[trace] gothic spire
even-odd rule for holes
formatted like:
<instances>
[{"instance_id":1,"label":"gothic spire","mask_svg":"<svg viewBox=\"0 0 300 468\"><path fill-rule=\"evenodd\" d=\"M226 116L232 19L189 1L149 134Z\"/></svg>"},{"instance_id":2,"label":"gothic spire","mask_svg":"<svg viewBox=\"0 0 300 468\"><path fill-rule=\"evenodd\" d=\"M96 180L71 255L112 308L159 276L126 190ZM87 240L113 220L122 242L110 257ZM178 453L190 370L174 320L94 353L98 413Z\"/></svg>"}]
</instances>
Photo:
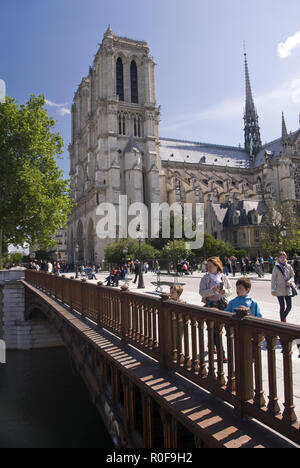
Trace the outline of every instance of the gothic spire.
<instances>
[{"instance_id":1,"label":"gothic spire","mask_svg":"<svg viewBox=\"0 0 300 468\"><path fill-rule=\"evenodd\" d=\"M283 111L282 113L282 142L287 141L288 139L288 134L286 125Z\"/></svg>"},{"instance_id":2,"label":"gothic spire","mask_svg":"<svg viewBox=\"0 0 300 468\"><path fill-rule=\"evenodd\" d=\"M245 60L245 71L246 93L246 102L245 107L244 122L245 148L252 160L259 151L262 144L261 142L260 129L258 121L258 115L254 103L251 86L250 79L247 57L246 50L244 54Z\"/></svg>"},{"instance_id":3,"label":"gothic spire","mask_svg":"<svg viewBox=\"0 0 300 468\"><path fill-rule=\"evenodd\" d=\"M246 91L246 112L249 111L255 110L255 108L252 93L250 79L248 66L247 57L246 53L244 53L245 61L245 71Z\"/></svg>"}]
</instances>

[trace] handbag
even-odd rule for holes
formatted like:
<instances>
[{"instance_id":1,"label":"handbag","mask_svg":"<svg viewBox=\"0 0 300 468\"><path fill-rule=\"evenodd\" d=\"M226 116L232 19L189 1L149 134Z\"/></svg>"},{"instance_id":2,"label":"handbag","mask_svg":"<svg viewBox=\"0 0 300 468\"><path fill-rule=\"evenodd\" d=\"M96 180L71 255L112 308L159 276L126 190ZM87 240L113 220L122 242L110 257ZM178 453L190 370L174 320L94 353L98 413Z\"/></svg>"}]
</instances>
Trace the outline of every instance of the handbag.
<instances>
[{"instance_id":1,"label":"handbag","mask_svg":"<svg viewBox=\"0 0 300 468\"><path fill-rule=\"evenodd\" d=\"M298 295L298 293L296 289L293 285L291 285L292 297L294 297Z\"/></svg>"},{"instance_id":2,"label":"handbag","mask_svg":"<svg viewBox=\"0 0 300 468\"><path fill-rule=\"evenodd\" d=\"M294 285L289 286L291 287L291 291L292 293L291 297L294 297L298 295L296 288L295 289ZM279 270L283 275L284 276L282 269L277 265L276 265Z\"/></svg>"}]
</instances>

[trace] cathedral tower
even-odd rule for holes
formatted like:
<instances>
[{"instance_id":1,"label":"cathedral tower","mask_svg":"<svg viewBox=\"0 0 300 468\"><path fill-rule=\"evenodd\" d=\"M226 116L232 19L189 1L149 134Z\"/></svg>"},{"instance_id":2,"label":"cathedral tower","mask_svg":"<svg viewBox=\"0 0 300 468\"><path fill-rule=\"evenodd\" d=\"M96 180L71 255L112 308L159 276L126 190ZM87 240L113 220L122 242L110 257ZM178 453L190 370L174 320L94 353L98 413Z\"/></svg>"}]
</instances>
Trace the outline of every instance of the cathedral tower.
<instances>
[{"instance_id":1,"label":"cathedral tower","mask_svg":"<svg viewBox=\"0 0 300 468\"><path fill-rule=\"evenodd\" d=\"M104 248L115 239L99 240L96 234L96 211L99 204L105 202L112 203L119 212L119 195L128 195L128 204L143 202L148 206L152 203L160 203L159 171L160 167L158 130L159 116L159 109L156 105L154 71L155 64L151 56L146 42L116 36L109 26L104 35L103 40L95 56L93 65L75 93L72 109L72 143L70 147L71 175L74 185L73 197L76 203L70 223L69 236L70 249L69 262L77 262L100 262L104 257ZM117 237L120 227L117 226Z\"/></svg>"}]
</instances>

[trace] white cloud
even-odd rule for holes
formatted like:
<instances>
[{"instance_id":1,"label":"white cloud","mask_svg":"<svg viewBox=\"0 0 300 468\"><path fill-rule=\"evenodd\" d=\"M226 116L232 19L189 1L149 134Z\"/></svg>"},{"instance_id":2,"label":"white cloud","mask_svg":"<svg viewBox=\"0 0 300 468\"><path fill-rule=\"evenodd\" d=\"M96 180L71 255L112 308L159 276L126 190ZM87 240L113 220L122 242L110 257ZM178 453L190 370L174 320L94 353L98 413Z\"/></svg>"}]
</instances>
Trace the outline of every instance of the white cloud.
<instances>
[{"instance_id":1,"label":"white cloud","mask_svg":"<svg viewBox=\"0 0 300 468\"><path fill-rule=\"evenodd\" d=\"M283 59L286 58L291 55L291 53L296 47L300 46L300 31L297 32L297 33L292 36L288 37L286 41L278 44L278 53L279 57Z\"/></svg>"},{"instance_id":2,"label":"white cloud","mask_svg":"<svg viewBox=\"0 0 300 468\"><path fill-rule=\"evenodd\" d=\"M50 100L46 99L45 101L47 106L51 107L55 107L58 108L58 113L62 116L68 115L72 113L71 112L69 108L65 106L68 106L68 103L60 104L55 103Z\"/></svg>"},{"instance_id":3,"label":"white cloud","mask_svg":"<svg viewBox=\"0 0 300 468\"><path fill-rule=\"evenodd\" d=\"M224 123L229 120L234 120L238 118L242 118L244 110L244 98L233 98L219 102L219 103L193 113L182 115L180 121L176 120L159 128L161 132L171 132L189 127L193 127L196 122L216 122ZM260 117L264 116L265 119L277 114L280 116L282 111L299 112L294 106L300 103L300 78L295 78L280 84L278 87L254 97L254 101Z\"/></svg>"},{"instance_id":4,"label":"white cloud","mask_svg":"<svg viewBox=\"0 0 300 468\"><path fill-rule=\"evenodd\" d=\"M292 99L295 104L300 104L300 79L297 79L292 82Z\"/></svg>"}]
</instances>

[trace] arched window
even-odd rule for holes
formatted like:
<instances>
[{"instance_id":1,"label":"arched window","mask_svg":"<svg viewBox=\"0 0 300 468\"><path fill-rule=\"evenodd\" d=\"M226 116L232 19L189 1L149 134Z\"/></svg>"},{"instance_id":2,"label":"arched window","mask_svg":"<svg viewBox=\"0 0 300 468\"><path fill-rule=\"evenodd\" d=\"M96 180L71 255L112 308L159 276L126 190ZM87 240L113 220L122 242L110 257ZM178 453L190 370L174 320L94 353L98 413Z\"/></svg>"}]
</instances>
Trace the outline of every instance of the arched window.
<instances>
[{"instance_id":1,"label":"arched window","mask_svg":"<svg viewBox=\"0 0 300 468\"><path fill-rule=\"evenodd\" d=\"M130 71L131 77L131 102L134 103L138 103L138 81L137 66L135 61L133 60L131 63Z\"/></svg>"},{"instance_id":2,"label":"arched window","mask_svg":"<svg viewBox=\"0 0 300 468\"><path fill-rule=\"evenodd\" d=\"M136 138L137 134L137 119L138 118L134 117L134 135Z\"/></svg>"},{"instance_id":3,"label":"arched window","mask_svg":"<svg viewBox=\"0 0 300 468\"><path fill-rule=\"evenodd\" d=\"M123 65L122 60L120 57L117 59L116 66L116 93L119 98L120 101L124 101L124 86L123 69Z\"/></svg>"},{"instance_id":4,"label":"arched window","mask_svg":"<svg viewBox=\"0 0 300 468\"><path fill-rule=\"evenodd\" d=\"M238 225L239 223L239 221L240 217L238 212L236 210L233 215L233 223L234 225Z\"/></svg>"},{"instance_id":5,"label":"arched window","mask_svg":"<svg viewBox=\"0 0 300 468\"><path fill-rule=\"evenodd\" d=\"M178 204L179 203L181 202L181 182L177 175L175 175L174 185L175 191L175 200Z\"/></svg>"}]
</instances>

